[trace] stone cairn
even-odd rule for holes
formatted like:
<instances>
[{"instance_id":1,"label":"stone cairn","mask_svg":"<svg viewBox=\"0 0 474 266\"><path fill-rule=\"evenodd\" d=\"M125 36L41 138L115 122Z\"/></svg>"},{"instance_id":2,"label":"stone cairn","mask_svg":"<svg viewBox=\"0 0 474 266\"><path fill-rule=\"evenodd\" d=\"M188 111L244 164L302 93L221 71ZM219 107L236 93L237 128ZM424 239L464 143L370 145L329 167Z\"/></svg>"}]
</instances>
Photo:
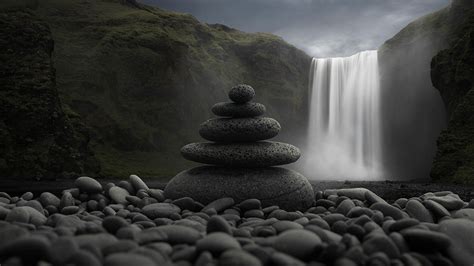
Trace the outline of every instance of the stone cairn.
<instances>
[{"instance_id":1,"label":"stone cairn","mask_svg":"<svg viewBox=\"0 0 474 266\"><path fill-rule=\"evenodd\" d=\"M193 143L184 146L181 150L183 157L191 161L209 164L181 172L170 181L165 190L166 197L176 199L187 196L205 204L224 197L229 197L238 202L251 198L260 199L265 206L276 205L287 210L304 209L310 206L314 200L314 194L311 186L305 177L294 171L274 166L292 163L298 160L300 156L299 149L289 144L267 140L276 136L282 128L274 118L262 117L266 109L264 105L251 101L255 95L254 89L248 85L239 85L232 88L229 93L229 97L233 102L216 103L212 108L213 114L223 117L208 120L201 124L199 134L205 139L213 142Z\"/></svg>"}]
</instances>

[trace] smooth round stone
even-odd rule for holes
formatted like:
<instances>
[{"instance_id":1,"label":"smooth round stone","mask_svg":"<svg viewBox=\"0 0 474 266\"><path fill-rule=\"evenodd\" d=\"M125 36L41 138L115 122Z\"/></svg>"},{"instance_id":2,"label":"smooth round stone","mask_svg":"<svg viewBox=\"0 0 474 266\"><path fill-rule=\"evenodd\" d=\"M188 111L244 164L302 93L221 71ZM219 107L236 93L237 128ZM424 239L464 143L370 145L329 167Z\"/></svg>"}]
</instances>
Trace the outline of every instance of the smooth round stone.
<instances>
[{"instance_id":1,"label":"smooth round stone","mask_svg":"<svg viewBox=\"0 0 474 266\"><path fill-rule=\"evenodd\" d=\"M91 194L98 193L102 192L102 185L96 180L92 178L86 176L82 176L82 177L77 178L74 183L77 188L82 192L85 192Z\"/></svg>"},{"instance_id":2,"label":"smooth round stone","mask_svg":"<svg viewBox=\"0 0 474 266\"><path fill-rule=\"evenodd\" d=\"M35 209L31 207L27 206L19 206L21 207L16 207L11 210L7 215L6 217L6 221L13 222L29 223L33 224L37 226L42 225L46 223L47 219L44 215Z\"/></svg>"},{"instance_id":3,"label":"smooth round stone","mask_svg":"<svg viewBox=\"0 0 474 266\"><path fill-rule=\"evenodd\" d=\"M406 205L405 209L408 214L412 217L420 221L420 222L424 222L433 223L433 218L430 212L426 208L423 204L416 200L409 200Z\"/></svg>"},{"instance_id":4,"label":"smooth round stone","mask_svg":"<svg viewBox=\"0 0 474 266\"><path fill-rule=\"evenodd\" d=\"M128 226L128 222L123 218L118 216L110 216L103 219L102 225L109 233L114 234L121 228L127 226Z\"/></svg>"},{"instance_id":5,"label":"smooth round stone","mask_svg":"<svg viewBox=\"0 0 474 266\"><path fill-rule=\"evenodd\" d=\"M259 259L245 251L236 249L231 249L233 250L228 250L224 252L223 253L219 258L219 265L232 266L240 266L244 265L249 266L261 266L262 264Z\"/></svg>"},{"instance_id":6,"label":"smooth round stone","mask_svg":"<svg viewBox=\"0 0 474 266\"><path fill-rule=\"evenodd\" d=\"M152 219L159 218L166 218L175 213L180 213L181 209L177 206L173 204L169 203L153 203L155 204L150 204L144 207L143 208L142 210L145 215Z\"/></svg>"},{"instance_id":7,"label":"smooth round stone","mask_svg":"<svg viewBox=\"0 0 474 266\"><path fill-rule=\"evenodd\" d=\"M305 177L298 173L289 169L274 167L262 168L254 169L230 168L214 166L203 166L181 172L168 183L165 189L165 197L172 199L176 199L188 196L204 204L207 204L217 199L227 197L231 197L237 202L252 198L256 198L260 200L263 206L268 206L275 205L287 210L305 210L312 205L314 198L314 193L311 185Z\"/></svg>"},{"instance_id":8,"label":"smooth round stone","mask_svg":"<svg viewBox=\"0 0 474 266\"><path fill-rule=\"evenodd\" d=\"M440 218L446 216L450 216L450 212L444 207L440 204L434 201L430 200L425 200L424 202L424 206L429 210L438 218Z\"/></svg>"},{"instance_id":9,"label":"smooth round stone","mask_svg":"<svg viewBox=\"0 0 474 266\"><path fill-rule=\"evenodd\" d=\"M434 232L429 230L417 229L407 229L400 232L412 250L425 251L442 251L447 249L451 245L451 241L449 237L442 233Z\"/></svg>"},{"instance_id":10,"label":"smooth round stone","mask_svg":"<svg viewBox=\"0 0 474 266\"><path fill-rule=\"evenodd\" d=\"M443 221L439 224L439 232L443 233L450 237L452 244L448 248L447 252L454 263L454 265L471 265L474 261L474 247L473 243L474 235L474 222L470 220L466 219L451 219Z\"/></svg>"},{"instance_id":11,"label":"smooth round stone","mask_svg":"<svg viewBox=\"0 0 474 266\"><path fill-rule=\"evenodd\" d=\"M107 266L126 266L133 265L148 266L152 266L156 265L153 261L153 260L143 255L142 255L129 252L125 253L115 253L110 255L105 258L104 265Z\"/></svg>"},{"instance_id":12,"label":"smooth round stone","mask_svg":"<svg viewBox=\"0 0 474 266\"><path fill-rule=\"evenodd\" d=\"M298 160L300 156L300 150L293 145L277 142L261 141L263 142L245 143L232 143L228 144L220 143L192 143L185 146L180 150L183 157L189 160L202 163L238 167L261 167L281 165L292 163Z\"/></svg>"},{"instance_id":13,"label":"smooth round stone","mask_svg":"<svg viewBox=\"0 0 474 266\"><path fill-rule=\"evenodd\" d=\"M245 84L241 84L236 86L235 86L230 90L228 95L231 100L236 103L245 103L251 101L255 95L255 91L254 90L251 86Z\"/></svg>"},{"instance_id":14,"label":"smooth round stone","mask_svg":"<svg viewBox=\"0 0 474 266\"><path fill-rule=\"evenodd\" d=\"M166 234L168 238L167 242L173 245L178 244L188 244L193 245L197 240L201 238L201 234L196 230L192 228L186 226L178 225L164 225L148 230L158 230Z\"/></svg>"},{"instance_id":15,"label":"smooth round stone","mask_svg":"<svg viewBox=\"0 0 474 266\"><path fill-rule=\"evenodd\" d=\"M204 212L208 210L213 209L217 212L220 212L228 208L233 206L235 203L234 199L230 197L225 197L223 198L217 199L211 202L205 206L202 210Z\"/></svg>"},{"instance_id":16,"label":"smooth round stone","mask_svg":"<svg viewBox=\"0 0 474 266\"><path fill-rule=\"evenodd\" d=\"M313 233L309 231L300 229L293 229L284 232L279 235L276 239L273 246L277 250L283 252L292 256L300 259L305 260L312 256L315 251L316 247L322 244L320 237Z\"/></svg>"},{"instance_id":17,"label":"smooth round stone","mask_svg":"<svg viewBox=\"0 0 474 266\"><path fill-rule=\"evenodd\" d=\"M445 208L450 211L453 210L457 210L462 208L465 204L463 201L451 195L444 195L446 196L442 196L428 197L429 200L432 200L440 204Z\"/></svg>"},{"instance_id":18,"label":"smooth round stone","mask_svg":"<svg viewBox=\"0 0 474 266\"><path fill-rule=\"evenodd\" d=\"M10 241L2 246L0 249L0 256L2 259L10 257L17 256L31 262L36 262L41 259L49 260L50 255L48 250L50 243L42 237L23 237ZM37 265L35 263L31 265Z\"/></svg>"},{"instance_id":19,"label":"smooth round stone","mask_svg":"<svg viewBox=\"0 0 474 266\"><path fill-rule=\"evenodd\" d=\"M472 221L474 221L474 209L469 208L465 208L454 212L452 216L454 218L464 218L468 219Z\"/></svg>"},{"instance_id":20,"label":"smooth round stone","mask_svg":"<svg viewBox=\"0 0 474 266\"><path fill-rule=\"evenodd\" d=\"M225 233L219 232L215 232L205 236L205 237L197 241L196 246L199 252L205 251L209 251L214 254L220 254L225 251L231 249L240 249L241 247L238 241L234 238Z\"/></svg>"},{"instance_id":21,"label":"smooth round stone","mask_svg":"<svg viewBox=\"0 0 474 266\"><path fill-rule=\"evenodd\" d=\"M377 210L383 213L385 217L386 216L390 216L394 219L397 220L402 219L407 217L407 215L401 210L391 205L385 203L377 202L379 203L374 203L370 208L370 209L375 210Z\"/></svg>"},{"instance_id":22,"label":"smooth round stone","mask_svg":"<svg viewBox=\"0 0 474 266\"><path fill-rule=\"evenodd\" d=\"M126 189L116 186L114 186L110 188L108 193L111 199L115 202L121 204L127 204L128 202L126 199L126 197L130 195L128 191Z\"/></svg>"},{"instance_id":23,"label":"smooth round stone","mask_svg":"<svg viewBox=\"0 0 474 266\"><path fill-rule=\"evenodd\" d=\"M146 184L141 178L136 175L130 175L129 180L131 184L135 190L136 191L141 190L139 189L149 190L149 188Z\"/></svg>"},{"instance_id":24,"label":"smooth round stone","mask_svg":"<svg viewBox=\"0 0 474 266\"><path fill-rule=\"evenodd\" d=\"M339 204L335 211L344 215L347 215L348 212L355 207L355 206L354 202L350 199L345 199Z\"/></svg>"},{"instance_id":25,"label":"smooth round stone","mask_svg":"<svg viewBox=\"0 0 474 266\"><path fill-rule=\"evenodd\" d=\"M257 117L253 118L223 118L209 119L200 125L199 134L206 140L218 142L250 142L269 139L275 137L281 129L280 124L274 119L266 117Z\"/></svg>"},{"instance_id":26,"label":"smooth round stone","mask_svg":"<svg viewBox=\"0 0 474 266\"><path fill-rule=\"evenodd\" d=\"M248 199L239 203L239 208L244 212L249 210L260 209L261 209L261 204L260 200L256 199Z\"/></svg>"},{"instance_id":27,"label":"smooth round stone","mask_svg":"<svg viewBox=\"0 0 474 266\"><path fill-rule=\"evenodd\" d=\"M262 115L265 113L266 109L264 105L259 103L250 102L241 104L229 102L222 102L214 105L211 110L214 114L218 116L239 118L246 117L254 117Z\"/></svg>"},{"instance_id":28,"label":"smooth round stone","mask_svg":"<svg viewBox=\"0 0 474 266\"><path fill-rule=\"evenodd\" d=\"M389 256L391 258L397 258L400 256L400 252L395 244L390 238L383 234L377 234L373 236L372 236L363 242L362 246L364 250L365 253L369 255L378 252L382 252Z\"/></svg>"},{"instance_id":29,"label":"smooth round stone","mask_svg":"<svg viewBox=\"0 0 474 266\"><path fill-rule=\"evenodd\" d=\"M207 233L218 232L222 232L232 235L232 229L228 222L222 217L218 215L213 215L209 220L207 224L207 228L206 229Z\"/></svg>"}]
</instances>

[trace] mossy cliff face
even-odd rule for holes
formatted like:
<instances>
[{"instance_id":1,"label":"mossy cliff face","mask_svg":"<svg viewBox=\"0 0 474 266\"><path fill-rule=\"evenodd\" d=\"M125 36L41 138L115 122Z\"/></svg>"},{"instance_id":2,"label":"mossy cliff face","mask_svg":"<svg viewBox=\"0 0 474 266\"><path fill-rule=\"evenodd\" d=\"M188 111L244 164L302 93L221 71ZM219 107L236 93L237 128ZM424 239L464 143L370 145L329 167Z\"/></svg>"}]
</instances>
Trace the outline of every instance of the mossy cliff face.
<instances>
[{"instance_id":1,"label":"mossy cliff face","mask_svg":"<svg viewBox=\"0 0 474 266\"><path fill-rule=\"evenodd\" d=\"M451 41L449 48L442 51L435 56L431 63L431 75L433 84L440 92L447 109L448 117L448 127L441 134L438 140L438 148L431 173L434 180L451 182L474 183L474 91L472 87L474 83L474 3L470 1L454 1L452 10Z\"/></svg>"},{"instance_id":2,"label":"mossy cliff face","mask_svg":"<svg viewBox=\"0 0 474 266\"><path fill-rule=\"evenodd\" d=\"M88 135L83 125L74 117L68 117L61 106L55 82L55 73L51 56L54 44L49 27L35 15L29 12L9 10L0 13L0 143L0 178L50 179L87 174L96 174L99 170L97 162L88 148Z\"/></svg>"},{"instance_id":3,"label":"mossy cliff face","mask_svg":"<svg viewBox=\"0 0 474 266\"><path fill-rule=\"evenodd\" d=\"M268 115L276 118L284 126L279 140L289 140L293 143L303 135L307 112L308 71L311 59L307 55L275 36L263 33L249 34L221 25L208 25L198 21L190 15L175 13L140 5L133 1L107 1L43 0L37 2L32 12L49 25L55 45L53 56L56 72L56 81L61 101L80 117L90 132L91 142L90 146L100 163L101 169L98 175L105 177L124 177L133 172L143 176L168 178L191 165L180 156L179 151L183 145L200 139L196 129L200 122L212 117L210 107L216 102L225 100L229 88L240 83L252 84L258 94L256 100L266 105Z\"/></svg>"},{"instance_id":4,"label":"mossy cliff face","mask_svg":"<svg viewBox=\"0 0 474 266\"><path fill-rule=\"evenodd\" d=\"M386 178L393 179L428 179L434 155L436 151L436 141L440 132L445 126L445 109L438 91L431 85L430 74L430 64L432 57L447 46L446 37L449 30L447 26L449 19L450 7L441 10L423 17L409 24L392 38L384 43L379 49L379 60L381 76L381 110L383 119L383 135L384 164L387 169Z\"/></svg>"}]
</instances>

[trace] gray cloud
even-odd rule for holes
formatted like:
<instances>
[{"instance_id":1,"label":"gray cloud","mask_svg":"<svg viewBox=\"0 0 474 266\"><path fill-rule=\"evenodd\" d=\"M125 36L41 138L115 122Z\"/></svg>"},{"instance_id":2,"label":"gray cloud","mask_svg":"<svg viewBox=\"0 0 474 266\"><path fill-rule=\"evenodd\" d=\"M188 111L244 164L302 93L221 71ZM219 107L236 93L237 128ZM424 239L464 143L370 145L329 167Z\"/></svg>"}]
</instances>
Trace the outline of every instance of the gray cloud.
<instances>
[{"instance_id":1,"label":"gray cloud","mask_svg":"<svg viewBox=\"0 0 474 266\"><path fill-rule=\"evenodd\" d=\"M451 0L252 0L141 0L141 2L167 9L191 14L200 20L209 23L221 23L248 32L269 32L280 36L290 43L304 50L310 55L318 57L348 56L362 50L376 49L386 40L395 34L410 22L419 17L439 9L449 4Z\"/></svg>"}]
</instances>

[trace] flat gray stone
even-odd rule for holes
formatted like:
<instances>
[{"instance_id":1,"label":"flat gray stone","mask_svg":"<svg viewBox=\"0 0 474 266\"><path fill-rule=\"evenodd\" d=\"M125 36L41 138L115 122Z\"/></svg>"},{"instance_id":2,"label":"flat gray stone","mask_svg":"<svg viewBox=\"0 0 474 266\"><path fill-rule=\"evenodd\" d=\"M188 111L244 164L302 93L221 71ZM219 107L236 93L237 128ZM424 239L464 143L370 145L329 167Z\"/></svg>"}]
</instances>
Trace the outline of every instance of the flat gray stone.
<instances>
[{"instance_id":1,"label":"flat gray stone","mask_svg":"<svg viewBox=\"0 0 474 266\"><path fill-rule=\"evenodd\" d=\"M257 117L253 118L223 118L209 119L200 125L199 133L205 140L220 142L250 142L269 139L275 137L281 129L280 124L274 119L266 117Z\"/></svg>"},{"instance_id":2,"label":"flat gray stone","mask_svg":"<svg viewBox=\"0 0 474 266\"><path fill-rule=\"evenodd\" d=\"M236 103L245 103L251 101L255 95L255 91L254 90L251 86L245 84L241 84L235 86L230 90L228 95L231 100Z\"/></svg>"},{"instance_id":3,"label":"flat gray stone","mask_svg":"<svg viewBox=\"0 0 474 266\"><path fill-rule=\"evenodd\" d=\"M416 200L409 200L406 205L405 209L408 214L412 217L420 221L420 222L424 222L433 223L434 221L432 216L428 209L420 202Z\"/></svg>"},{"instance_id":4,"label":"flat gray stone","mask_svg":"<svg viewBox=\"0 0 474 266\"><path fill-rule=\"evenodd\" d=\"M311 257L314 253L317 247L322 244L322 242L319 236L310 231L301 229L291 229L280 234L276 239L273 246L277 251L283 252L299 259L305 260Z\"/></svg>"},{"instance_id":5,"label":"flat gray stone","mask_svg":"<svg viewBox=\"0 0 474 266\"><path fill-rule=\"evenodd\" d=\"M172 199L176 199L188 196L201 203L207 204L217 199L228 197L234 198L235 202L240 202L247 199L255 198L260 200L263 206L267 206L276 205L283 209L290 210L305 210L312 205L314 198L314 193L312 187L306 178L297 172L288 169L275 167L260 168L254 169L230 168L214 166L203 166L181 172L170 181L165 189L165 197Z\"/></svg>"},{"instance_id":6,"label":"flat gray stone","mask_svg":"<svg viewBox=\"0 0 474 266\"><path fill-rule=\"evenodd\" d=\"M454 265L471 265L474 261L474 247L473 243L474 235L474 222L468 219L451 219L443 221L439 224L439 232L446 234L452 240L452 244L448 248L447 252L452 259L453 259Z\"/></svg>"},{"instance_id":7,"label":"flat gray stone","mask_svg":"<svg viewBox=\"0 0 474 266\"><path fill-rule=\"evenodd\" d=\"M224 144L222 143L192 143L185 146L181 149L182 156L189 160L202 163L220 165L240 167L261 167L281 165L292 163L298 160L300 156L300 150L293 145L277 142L261 141L263 142L247 143Z\"/></svg>"},{"instance_id":8,"label":"flat gray stone","mask_svg":"<svg viewBox=\"0 0 474 266\"><path fill-rule=\"evenodd\" d=\"M125 189L118 186L114 186L110 188L108 193L109 193L110 198L115 202L121 204L127 204L128 202L125 197L130 195L128 191Z\"/></svg>"},{"instance_id":9,"label":"flat gray stone","mask_svg":"<svg viewBox=\"0 0 474 266\"><path fill-rule=\"evenodd\" d=\"M173 204L169 203L155 203L147 205L142 209L143 213L151 219L162 218L167 218L172 214L179 214L181 210L179 207Z\"/></svg>"},{"instance_id":10,"label":"flat gray stone","mask_svg":"<svg viewBox=\"0 0 474 266\"><path fill-rule=\"evenodd\" d=\"M254 117L262 115L265 113L266 109L264 105L259 103L250 102L241 104L230 102L222 102L214 105L211 110L214 114L218 116L229 117Z\"/></svg>"}]
</instances>

